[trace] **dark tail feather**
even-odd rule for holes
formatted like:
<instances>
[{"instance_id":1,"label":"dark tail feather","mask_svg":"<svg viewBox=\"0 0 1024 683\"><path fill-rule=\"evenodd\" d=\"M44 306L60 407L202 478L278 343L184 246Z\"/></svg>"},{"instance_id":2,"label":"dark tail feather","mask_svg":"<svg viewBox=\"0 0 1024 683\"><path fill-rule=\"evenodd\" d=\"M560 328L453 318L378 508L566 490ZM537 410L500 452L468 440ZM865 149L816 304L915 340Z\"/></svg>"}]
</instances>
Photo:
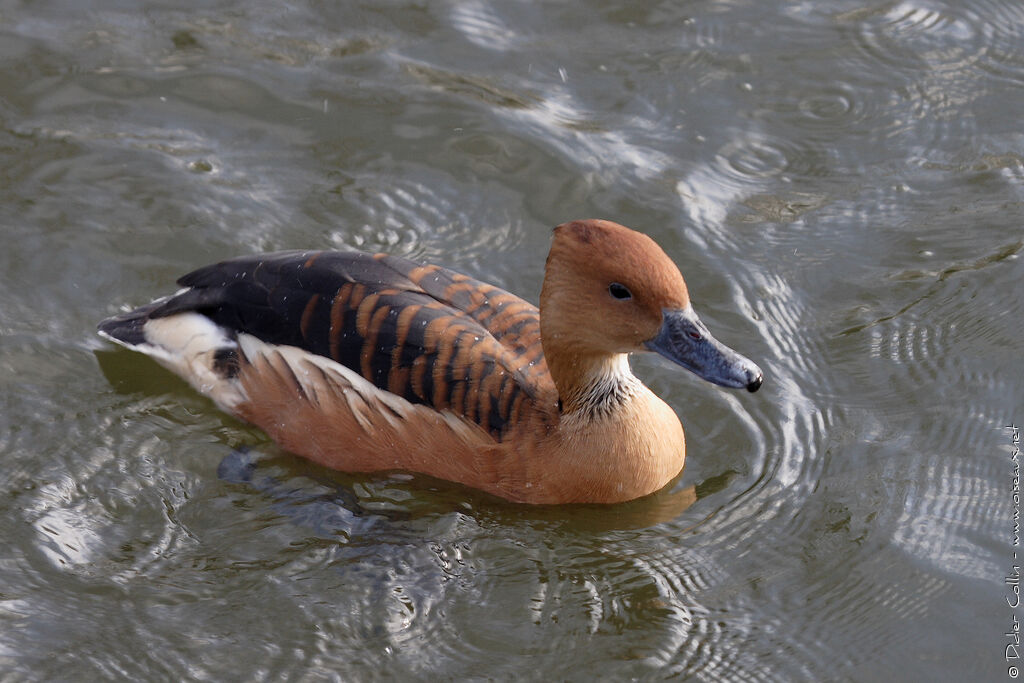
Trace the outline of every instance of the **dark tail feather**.
<instances>
[{"instance_id":1,"label":"dark tail feather","mask_svg":"<svg viewBox=\"0 0 1024 683\"><path fill-rule=\"evenodd\" d=\"M125 313L103 320L98 326L99 333L105 336L128 346L137 346L146 342L143 328L153 312L161 307L167 301L164 299L155 301Z\"/></svg>"}]
</instances>

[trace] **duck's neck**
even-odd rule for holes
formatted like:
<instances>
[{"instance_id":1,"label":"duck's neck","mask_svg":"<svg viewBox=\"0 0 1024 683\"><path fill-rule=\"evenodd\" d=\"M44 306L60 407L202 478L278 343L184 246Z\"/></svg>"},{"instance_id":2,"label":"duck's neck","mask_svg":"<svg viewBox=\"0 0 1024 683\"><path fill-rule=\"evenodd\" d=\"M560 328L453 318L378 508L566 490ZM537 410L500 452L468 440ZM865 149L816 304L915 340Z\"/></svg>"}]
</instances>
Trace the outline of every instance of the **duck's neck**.
<instances>
[{"instance_id":1,"label":"duck's neck","mask_svg":"<svg viewBox=\"0 0 1024 683\"><path fill-rule=\"evenodd\" d=\"M545 349L545 355L552 378L558 391L560 411L565 416L572 416L588 421L598 420L612 416L636 396L643 386L630 370L627 354L594 353L590 354L560 353L556 348L549 352Z\"/></svg>"}]
</instances>

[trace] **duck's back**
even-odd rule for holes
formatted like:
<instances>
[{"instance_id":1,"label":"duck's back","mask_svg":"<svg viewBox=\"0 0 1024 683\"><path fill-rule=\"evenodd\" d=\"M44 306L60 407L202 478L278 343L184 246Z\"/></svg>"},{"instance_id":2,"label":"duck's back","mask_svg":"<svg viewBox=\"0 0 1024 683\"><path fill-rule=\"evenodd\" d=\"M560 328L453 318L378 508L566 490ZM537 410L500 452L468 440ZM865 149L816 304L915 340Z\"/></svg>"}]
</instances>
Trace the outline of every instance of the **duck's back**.
<instances>
[{"instance_id":1,"label":"duck's back","mask_svg":"<svg viewBox=\"0 0 1024 683\"><path fill-rule=\"evenodd\" d=\"M228 342L238 341L239 335L253 337L272 347L289 347L340 363L378 388L410 402L461 415L498 439L539 399L545 401L555 395L540 345L538 309L504 290L438 266L421 264L390 255L349 252L303 252L293 251L237 258L196 270L177 281L186 289L171 297L103 322L99 330L123 344L144 350L156 322L181 314L198 313L213 322ZM219 372L230 376L244 359L244 348L229 343L215 353Z\"/></svg>"}]
</instances>

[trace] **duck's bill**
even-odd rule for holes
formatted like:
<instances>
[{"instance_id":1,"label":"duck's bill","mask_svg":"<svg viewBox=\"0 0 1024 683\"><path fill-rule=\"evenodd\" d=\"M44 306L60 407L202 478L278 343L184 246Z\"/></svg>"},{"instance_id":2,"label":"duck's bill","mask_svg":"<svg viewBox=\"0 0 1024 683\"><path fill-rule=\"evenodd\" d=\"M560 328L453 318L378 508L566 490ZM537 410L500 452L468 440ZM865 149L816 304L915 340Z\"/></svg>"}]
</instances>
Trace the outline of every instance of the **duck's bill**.
<instances>
[{"instance_id":1,"label":"duck's bill","mask_svg":"<svg viewBox=\"0 0 1024 683\"><path fill-rule=\"evenodd\" d=\"M762 371L756 364L716 340L700 320L690 305L684 309L663 309L663 322L658 335L644 344L647 348L662 355L708 381L721 386L732 388L745 388L751 392L757 391L763 380Z\"/></svg>"}]
</instances>

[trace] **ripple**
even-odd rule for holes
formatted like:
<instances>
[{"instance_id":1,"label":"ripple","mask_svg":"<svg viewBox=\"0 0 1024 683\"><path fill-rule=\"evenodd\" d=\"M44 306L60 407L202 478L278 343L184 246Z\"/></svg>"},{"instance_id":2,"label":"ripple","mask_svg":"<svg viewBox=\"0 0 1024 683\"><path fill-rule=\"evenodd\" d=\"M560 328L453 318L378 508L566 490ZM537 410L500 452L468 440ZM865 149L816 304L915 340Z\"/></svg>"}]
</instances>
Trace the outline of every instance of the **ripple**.
<instances>
[{"instance_id":1,"label":"ripple","mask_svg":"<svg viewBox=\"0 0 1024 683\"><path fill-rule=\"evenodd\" d=\"M887 522L894 531L894 539L898 546L918 561L938 571L985 580L999 575L1003 569L990 560L984 562L970 548L975 537L999 537L1007 533L1005 510L1011 500L1010 485L1003 494L990 486L993 480L1008 479L1011 471L1008 457L1005 462L1006 468L1000 468L993 463L965 468L963 464L939 452L932 457L920 459L915 465L914 485L909 487L902 515ZM998 425L989 419L970 420L968 429L944 429L935 436L935 441L944 443L951 453L964 448L983 446L994 454L1000 450ZM1010 444L1009 434L1005 434L1005 446ZM950 422L956 417L949 414Z\"/></svg>"},{"instance_id":2,"label":"ripple","mask_svg":"<svg viewBox=\"0 0 1024 683\"><path fill-rule=\"evenodd\" d=\"M975 118L962 115L964 107L987 95L987 89L978 87L977 78L994 71L1016 80L1020 79L1018 49L998 46L997 34L1013 36L1009 44L1018 45L1024 27L1019 20L1008 17L1005 22L1000 22L999 15L1020 11L1001 9L996 2L991 13L976 7L934 9L917 2L895 2L873 11L855 12L836 17L841 25L847 25L853 33L852 40L860 50L864 64L852 64L850 68L869 73L883 67L893 85L891 123L885 127L889 136L903 134L913 127L915 137L940 141L964 139L974 135L977 127ZM898 117L899 103L905 106L905 116Z\"/></svg>"},{"instance_id":3,"label":"ripple","mask_svg":"<svg viewBox=\"0 0 1024 683\"><path fill-rule=\"evenodd\" d=\"M987 73L1019 85L1024 81L1024 56L1019 49L1021 38L1024 33L1024 6L1013 0L981 0L971 3L970 9L981 24L986 48L983 59L979 61L978 68Z\"/></svg>"},{"instance_id":4,"label":"ripple","mask_svg":"<svg viewBox=\"0 0 1024 683\"><path fill-rule=\"evenodd\" d=\"M829 166L828 154L825 150L802 141L759 133L738 136L727 143L719 150L718 155L725 180L736 185L756 186L752 181L756 183L772 178L790 180L793 176L808 177L825 175Z\"/></svg>"},{"instance_id":5,"label":"ripple","mask_svg":"<svg viewBox=\"0 0 1024 683\"><path fill-rule=\"evenodd\" d=\"M450 16L453 27L463 33L473 44L489 50L506 51L517 47L521 41L514 28L497 15L495 8L477 0L458 2L453 8Z\"/></svg>"},{"instance_id":6,"label":"ripple","mask_svg":"<svg viewBox=\"0 0 1024 683\"><path fill-rule=\"evenodd\" d=\"M763 600L747 600L748 587L735 569L735 565L751 558L746 552L719 539L711 543L716 548L732 548L729 562L720 562L718 550L693 545L669 547L653 539L633 539L633 547L651 542L643 553L629 556L625 575L631 576L631 593L642 591L650 595L647 601L658 609L648 617L661 638L648 640L645 647L633 655L662 675L709 680L794 680L814 669L813 663L824 660L824 653L815 648L811 639L793 637L799 628L772 616L778 607ZM785 658L748 658L744 653L751 638L764 639L787 652ZM768 568L763 566L758 581L762 581Z\"/></svg>"},{"instance_id":7,"label":"ripple","mask_svg":"<svg viewBox=\"0 0 1024 683\"><path fill-rule=\"evenodd\" d=\"M895 311L845 329L837 334L843 335L855 333L898 318L924 302L929 309L941 308L949 310L942 312L954 320L967 316L977 316L980 310L990 307L992 303L983 303L977 306L965 304L961 294L940 296L941 290L952 288L956 290L965 287L973 289L976 285L966 278L975 272L984 275L988 269L1004 266L1013 267L1019 260L1018 256L1024 249L1024 241L1018 241L1000 245L985 254L972 258L956 259L941 267L930 269L908 269L890 273L886 279L896 282L927 285L923 292L907 301ZM1015 298L1006 303L1018 309L1023 304ZM990 318L985 320L986 326L996 322Z\"/></svg>"},{"instance_id":8,"label":"ripple","mask_svg":"<svg viewBox=\"0 0 1024 683\"><path fill-rule=\"evenodd\" d=\"M1008 440L1000 432L1020 411L1013 380L1000 368L1009 367L1015 341L1005 322L1024 313L1024 299L1010 292L997 303L984 295L998 281L1014 277L1006 269L1018 270L1019 243L1011 243L974 258L961 259L929 271L900 271L889 279L900 282L899 295L888 298L904 301L896 310L838 334L843 348L832 353L843 380L835 385L839 399L867 428L862 436L868 450L888 457L870 456L882 462L880 479L899 487L901 506L888 506L875 520L878 529L890 529L896 547L916 566L926 565L934 578L952 574L980 579L1001 575L991 556L976 553L977 538L995 538L1009 531L1004 512L1009 503L1009 461L991 457L1008 447ZM956 386L957 402L933 404L930 395ZM949 588L943 578L932 581L932 601ZM1005 496L993 488L991 481L1006 480ZM960 453L981 453L987 457L963 459ZM874 362L856 360L862 355L868 355Z\"/></svg>"},{"instance_id":9,"label":"ripple","mask_svg":"<svg viewBox=\"0 0 1024 683\"><path fill-rule=\"evenodd\" d=\"M616 121L614 127L601 115L582 105L570 86L557 87L536 105L510 114L520 126L546 144L579 171L599 177L604 185L625 187L636 186L661 176L675 162L659 147L660 141L651 138L651 131L658 128L656 123L639 116L627 117L626 121Z\"/></svg>"},{"instance_id":10,"label":"ripple","mask_svg":"<svg viewBox=\"0 0 1024 683\"><path fill-rule=\"evenodd\" d=\"M630 15L628 20L644 26L649 48L637 55L623 54L625 66L654 71L661 74L662 87L669 87L671 81L683 74L692 79L697 87L712 86L724 78L728 68L722 68L734 58L733 66L741 66L742 56L728 57L724 55L735 39L736 25L727 14L696 16L686 8L665 5L645 7L634 5L617 10L621 13ZM622 71L631 78L634 70L627 68ZM623 68L613 63L609 68Z\"/></svg>"},{"instance_id":11,"label":"ripple","mask_svg":"<svg viewBox=\"0 0 1024 683\"><path fill-rule=\"evenodd\" d=\"M737 427L749 436L749 447L715 459L718 468L727 467L740 474L701 507L704 516L692 529L696 533L720 539L724 544L747 544L759 521L766 523L787 506L816 487L828 462L822 446L837 417L823 397L829 396L829 369L824 366L826 337L815 333L814 312L784 277L758 270L734 269L725 284L732 296L722 297L741 312L743 318L757 320L755 329L746 333L743 352L755 358L765 371L767 382L753 402L731 393L717 392L703 400L699 410L687 404L681 413L687 420L689 448L696 454L696 445L720 442L714 435L714 429L730 429L735 444ZM698 463L688 466L707 476L719 474ZM717 234L708 235L717 239L714 247L703 249L704 253L716 253L720 247ZM775 519L773 526L789 524ZM719 327L709 318L713 331Z\"/></svg>"},{"instance_id":12,"label":"ripple","mask_svg":"<svg viewBox=\"0 0 1024 683\"><path fill-rule=\"evenodd\" d=\"M840 85L834 85L803 97L798 104L798 110L811 121L821 123L830 127L837 125L847 125L857 118L858 109L861 105L851 87Z\"/></svg>"},{"instance_id":13,"label":"ripple","mask_svg":"<svg viewBox=\"0 0 1024 683\"><path fill-rule=\"evenodd\" d=\"M448 96L487 106L491 114L505 118L514 128L514 136L547 146L577 173L598 177L607 185L635 185L657 178L674 165L674 160L662 147L675 136L664 132L660 118L665 116L655 108L648 107L637 113L609 114L610 106L587 104L594 98L588 90L581 90L574 76L563 68L531 69L527 77L486 78L463 72L456 72L418 61L404 60L403 69L431 88ZM631 102L639 107L643 102Z\"/></svg>"},{"instance_id":14,"label":"ripple","mask_svg":"<svg viewBox=\"0 0 1024 683\"><path fill-rule=\"evenodd\" d=\"M708 553L667 541L659 531L579 533L571 515L539 513L522 527L522 509L485 506L479 515L440 511L414 518L362 513L357 519L358 531L347 520L339 523L347 532L340 539L316 520L320 487L288 478L266 489L257 477L253 483L295 525L315 524L323 541L323 559L311 562L309 542L287 552L297 560L275 568L275 574L287 573L294 606L318 625L313 648L304 645L304 663L352 672L371 671L375 659L352 661L337 642L359 643L362 649L385 654L391 670L413 675L442 670L455 677L473 676L483 658L492 677L518 672L526 655L549 676L571 677L576 663L557 654L565 648L595 646L590 663L618 676L646 678L656 672L719 679L743 671L747 680L779 680L809 670L809 656L800 654L746 668L742 656L747 638L762 628L742 598L744 591ZM335 567L334 586L323 583L324 567ZM222 554L238 555L238 540L226 544ZM300 588L309 580L319 586L310 595ZM230 532L248 535L250 520ZM317 597L326 591L335 595L329 605ZM523 533L534 534L537 543L523 543ZM410 646L430 641L430 651ZM252 506L254 511L267 506L265 501ZM287 652L289 640L278 641ZM359 507L367 507L361 493Z\"/></svg>"},{"instance_id":15,"label":"ripple","mask_svg":"<svg viewBox=\"0 0 1024 683\"><path fill-rule=\"evenodd\" d=\"M707 587L713 581L693 574L694 569L666 556L620 554L620 539L604 538L604 547L596 549L569 536L557 550L550 544L533 552L533 567L518 570L505 581L526 589L518 602L531 605L521 619L533 623L540 636L525 643L526 651L552 652L588 641L605 643L591 657L611 670L633 677L660 671L720 671L730 663L725 624L693 603L691 592ZM479 626L461 631L480 651L504 651L510 647L507 632L482 639ZM572 674L568 664L550 660L544 674L558 677ZM504 613L522 611L522 606L509 605ZM552 642L545 641L543 634L558 634ZM500 595L485 596L490 601L501 601Z\"/></svg>"},{"instance_id":16,"label":"ripple","mask_svg":"<svg viewBox=\"0 0 1024 683\"><path fill-rule=\"evenodd\" d=\"M676 553L660 553L645 557L630 557L635 580L655 591L656 599L663 612L663 618L670 618L674 623L672 629L664 633L663 640L645 658L655 666L675 675L715 674L727 660L733 645L727 623L703 604L694 600L691 596L707 591L722 581L721 570L708 562L700 553L695 553L683 563Z\"/></svg>"},{"instance_id":17,"label":"ripple","mask_svg":"<svg viewBox=\"0 0 1024 683\"><path fill-rule=\"evenodd\" d=\"M901 71L917 71L923 64L933 71L959 71L977 61L983 52L983 43L979 38L983 35L976 17L948 7L938 10L921 6L915 2L906 1L891 3L876 11L847 13L836 18L842 23L853 23L856 27L856 43L875 61Z\"/></svg>"},{"instance_id":18,"label":"ripple","mask_svg":"<svg viewBox=\"0 0 1024 683\"><path fill-rule=\"evenodd\" d=\"M902 128L914 124L919 134L921 124L936 128L933 138L958 139L974 133L973 117L960 116L964 106L989 96L987 88L978 86L977 77L993 76L1019 84L1024 78L1024 62L1018 48L1024 32L1024 11L1019 3L1003 0L987 0L970 6L935 9L918 2L893 2L878 8L837 15L835 20L853 30L853 41L861 50L867 66L852 64L851 68L869 73L881 65L890 76L900 75L905 85L896 94L909 102L910 120L900 122Z\"/></svg>"},{"instance_id":19,"label":"ripple","mask_svg":"<svg viewBox=\"0 0 1024 683\"><path fill-rule=\"evenodd\" d=\"M709 231L722 248L731 249L738 243L728 232L728 213L731 207L750 201L755 212L775 206L785 213L802 203L799 193L792 193L790 201L782 200L783 206L772 200L765 203L764 198L781 196L780 183L789 183L797 179L827 176L833 164L832 153L824 146L818 145L811 136L804 135L799 140L765 133L761 131L738 131L719 148L712 163L695 165L676 185L676 192L683 200L683 207L694 225L701 226L701 230L687 230L687 237L699 243L705 242ZM811 205L822 203L819 199L809 199Z\"/></svg>"},{"instance_id":20,"label":"ripple","mask_svg":"<svg viewBox=\"0 0 1024 683\"><path fill-rule=\"evenodd\" d=\"M338 172L333 184L322 192L323 203L313 219L325 225L338 224L343 226L329 230L328 240L336 248L353 248L370 251L386 251L419 259L436 261L454 267L463 267L486 254L515 252L522 244L526 227L516 213L519 199L512 193L499 187L491 187L484 192L437 169L418 164L401 164L403 171L396 175L395 161L364 165L359 172ZM504 275L498 267L498 277Z\"/></svg>"},{"instance_id":21,"label":"ripple","mask_svg":"<svg viewBox=\"0 0 1024 683\"><path fill-rule=\"evenodd\" d=\"M833 363L858 387L852 390L840 384L837 388L841 393L860 397L858 402L865 406L884 407L894 415L917 418L922 406L917 402L907 402L891 391L892 386L930 386L940 377L946 383L979 385L966 379L978 372L973 366L974 357L1000 358L1013 343L995 309L1012 314L1024 311L1024 304L1019 297L1008 297L998 305L985 302L982 293L990 276L986 271L991 268L1015 267L1016 262L1005 257L1020 250L1020 244L995 250L991 255L963 261L927 275L922 271L902 271L892 278L905 283L896 290L901 295L889 297L891 309L880 314L877 306L865 306L848 316L869 320L834 333ZM888 371L880 375L878 364L863 364L858 359L860 352L883 362ZM980 385L998 387L1001 378L991 373ZM962 435L953 439L960 443Z\"/></svg>"},{"instance_id":22,"label":"ripple","mask_svg":"<svg viewBox=\"0 0 1024 683\"><path fill-rule=\"evenodd\" d=\"M741 176L757 178L763 178L781 174L790 167L790 160L786 150L778 143L763 139L758 139L739 142L731 142L718 152L732 171Z\"/></svg>"}]
</instances>

